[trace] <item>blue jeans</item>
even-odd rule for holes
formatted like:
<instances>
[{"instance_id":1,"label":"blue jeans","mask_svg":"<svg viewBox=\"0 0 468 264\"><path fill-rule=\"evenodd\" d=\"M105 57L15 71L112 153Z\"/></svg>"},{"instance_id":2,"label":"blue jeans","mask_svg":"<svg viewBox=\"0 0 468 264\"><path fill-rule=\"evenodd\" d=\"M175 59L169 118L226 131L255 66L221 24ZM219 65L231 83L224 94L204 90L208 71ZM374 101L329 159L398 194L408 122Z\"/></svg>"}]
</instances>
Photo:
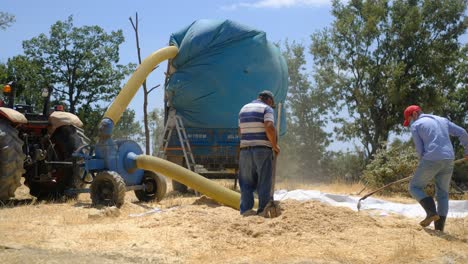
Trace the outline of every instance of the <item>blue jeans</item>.
<instances>
[{"instance_id":1,"label":"blue jeans","mask_svg":"<svg viewBox=\"0 0 468 264\"><path fill-rule=\"evenodd\" d=\"M239 168L239 183L241 192L240 211L241 214L253 208L254 204L254 191L257 191L258 195L259 203L257 214L262 212L270 199L270 195L272 182L272 166L273 152L271 148L265 147L253 147L255 148L240 149Z\"/></svg>"},{"instance_id":2,"label":"blue jeans","mask_svg":"<svg viewBox=\"0 0 468 264\"><path fill-rule=\"evenodd\" d=\"M445 160L431 161L422 159L419 164L412 179L411 180L409 186L409 193L418 201L419 201L428 196L424 191L424 189L430 181L434 178L435 182L437 206L437 213L441 216L447 216L449 207L449 199L448 194L454 165L453 160Z\"/></svg>"}]
</instances>

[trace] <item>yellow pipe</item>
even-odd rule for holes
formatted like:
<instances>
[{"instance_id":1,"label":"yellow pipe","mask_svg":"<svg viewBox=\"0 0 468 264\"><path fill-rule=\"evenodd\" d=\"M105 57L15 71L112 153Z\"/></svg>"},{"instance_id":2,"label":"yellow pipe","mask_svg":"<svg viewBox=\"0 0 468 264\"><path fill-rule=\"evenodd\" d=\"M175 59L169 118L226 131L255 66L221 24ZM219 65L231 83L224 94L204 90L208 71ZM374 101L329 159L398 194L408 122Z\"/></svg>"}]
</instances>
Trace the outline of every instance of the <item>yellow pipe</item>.
<instances>
[{"instance_id":1,"label":"yellow pipe","mask_svg":"<svg viewBox=\"0 0 468 264\"><path fill-rule=\"evenodd\" d=\"M173 179L190 187L212 198L220 203L233 208L239 210L240 206L240 194L222 186L194 172L166 160L152 156L144 155L138 155L136 158L136 167L142 169L152 171ZM255 207L257 207L257 201L255 201Z\"/></svg>"},{"instance_id":2,"label":"yellow pipe","mask_svg":"<svg viewBox=\"0 0 468 264\"><path fill-rule=\"evenodd\" d=\"M173 58L178 54L178 48L174 46L169 46L158 50L154 52L143 61L136 70L108 109L103 117L113 120L114 125L117 124L128 105L135 95L139 88L147 77L153 70L158 64L165 60Z\"/></svg>"},{"instance_id":3,"label":"yellow pipe","mask_svg":"<svg viewBox=\"0 0 468 264\"><path fill-rule=\"evenodd\" d=\"M210 180L185 168L168 161L148 155L138 155L136 158L136 164L137 168L152 171L173 179L190 187L212 198L218 202L233 208L239 210L240 206L240 194L236 192L217 184ZM135 95L138 89L142 84L146 78L158 64L165 60L173 58L177 55L178 49L174 46L169 46L156 51L149 56L142 62L122 89L105 114L103 118L108 118L112 120L114 124L117 124L128 105ZM255 201L256 208L258 201Z\"/></svg>"}]
</instances>

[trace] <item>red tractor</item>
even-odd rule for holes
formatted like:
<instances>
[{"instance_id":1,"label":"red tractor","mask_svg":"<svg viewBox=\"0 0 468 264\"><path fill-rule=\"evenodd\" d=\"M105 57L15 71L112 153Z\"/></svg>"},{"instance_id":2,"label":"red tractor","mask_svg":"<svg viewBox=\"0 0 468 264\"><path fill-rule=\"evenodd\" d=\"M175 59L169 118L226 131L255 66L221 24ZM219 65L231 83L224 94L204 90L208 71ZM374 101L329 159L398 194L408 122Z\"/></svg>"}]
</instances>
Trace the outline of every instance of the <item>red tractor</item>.
<instances>
[{"instance_id":1,"label":"red tractor","mask_svg":"<svg viewBox=\"0 0 468 264\"><path fill-rule=\"evenodd\" d=\"M35 113L32 104L15 104L16 91L14 82L10 82L3 87L3 97L0 97L0 200L6 200L14 196L15 190L20 186L21 175L25 178L24 184L30 188L30 194L40 199L56 199L76 197L76 192L66 192L84 186L82 167L79 160L72 155L76 150L89 143L81 128L83 125L80 119L75 115L63 111L63 107L57 105L52 111L49 107L51 88L42 89L42 96L45 100L42 113Z\"/></svg>"}]
</instances>

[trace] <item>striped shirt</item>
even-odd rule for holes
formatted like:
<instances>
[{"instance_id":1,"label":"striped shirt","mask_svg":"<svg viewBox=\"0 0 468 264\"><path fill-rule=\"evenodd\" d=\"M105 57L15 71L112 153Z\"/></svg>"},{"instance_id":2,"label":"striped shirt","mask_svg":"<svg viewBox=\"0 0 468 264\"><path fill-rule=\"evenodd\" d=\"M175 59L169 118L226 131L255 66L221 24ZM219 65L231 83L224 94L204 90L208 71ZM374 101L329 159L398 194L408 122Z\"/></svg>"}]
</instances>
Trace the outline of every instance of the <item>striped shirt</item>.
<instances>
[{"instance_id":1,"label":"striped shirt","mask_svg":"<svg viewBox=\"0 0 468 264\"><path fill-rule=\"evenodd\" d=\"M264 123L265 121L269 121L274 122L274 112L272 108L260 100L255 100L250 103L242 107L239 114L239 124L241 136L240 147L257 146L265 146L272 147L272 145L268 139L266 133Z\"/></svg>"}]
</instances>

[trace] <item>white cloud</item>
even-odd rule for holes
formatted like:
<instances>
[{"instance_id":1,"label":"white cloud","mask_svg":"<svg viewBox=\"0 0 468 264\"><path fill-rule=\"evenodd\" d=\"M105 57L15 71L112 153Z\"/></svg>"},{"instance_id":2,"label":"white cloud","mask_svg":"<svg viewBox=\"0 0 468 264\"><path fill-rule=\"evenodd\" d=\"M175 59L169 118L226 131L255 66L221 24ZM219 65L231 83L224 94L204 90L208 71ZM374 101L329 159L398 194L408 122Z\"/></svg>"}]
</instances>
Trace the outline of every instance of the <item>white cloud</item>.
<instances>
[{"instance_id":1,"label":"white cloud","mask_svg":"<svg viewBox=\"0 0 468 264\"><path fill-rule=\"evenodd\" d=\"M223 6L222 9L229 10L234 10L242 8L275 8L273 9L285 8L298 7L317 6L331 5L332 0L259 0L252 2L242 2L234 4L227 6Z\"/></svg>"}]
</instances>

